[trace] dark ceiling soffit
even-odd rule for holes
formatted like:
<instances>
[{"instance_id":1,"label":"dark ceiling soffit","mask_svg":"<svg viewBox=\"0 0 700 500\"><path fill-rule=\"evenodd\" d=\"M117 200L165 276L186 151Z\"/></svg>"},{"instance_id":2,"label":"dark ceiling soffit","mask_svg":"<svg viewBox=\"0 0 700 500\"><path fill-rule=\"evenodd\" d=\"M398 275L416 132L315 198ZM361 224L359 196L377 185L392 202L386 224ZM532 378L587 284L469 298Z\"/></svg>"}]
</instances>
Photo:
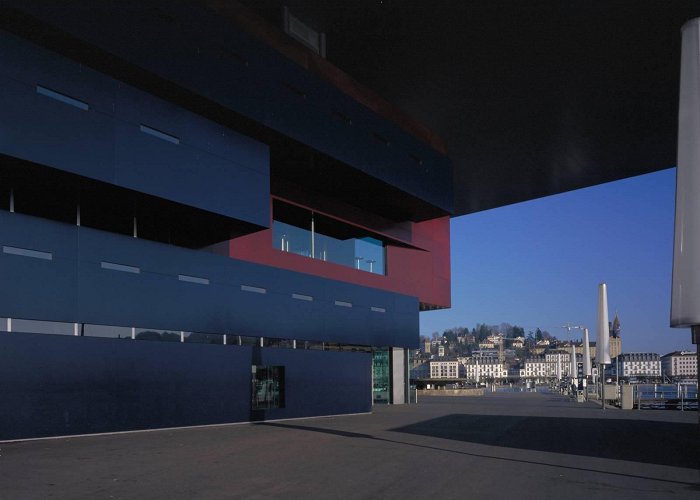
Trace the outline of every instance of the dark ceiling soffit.
<instances>
[{"instance_id":1,"label":"dark ceiling soffit","mask_svg":"<svg viewBox=\"0 0 700 500\"><path fill-rule=\"evenodd\" d=\"M267 45L273 48L302 67L322 78L353 99L430 146L443 155L447 155L447 147L445 141L411 117L386 101L372 91L355 80L343 71L295 41L278 29L234 0L200 0L202 4L220 16L226 19Z\"/></svg>"},{"instance_id":2,"label":"dark ceiling soffit","mask_svg":"<svg viewBox=\"0 0 700 500\"><path fill-rule=\"evenodd\" d=\"M84 62L95 69L162 98L169 100L182 107L271 145L283 145L297 144L296 148L309 149L290 138L262 124L131 63L127 60L96 47L17 9L3 7L0 11L0 27L40 45L55 50L72 59ZM370 201L368 208L378 213L385 213L390 219L420 221L450 214L431 204L360 172L339 162L335 162L337 168L341 169L346 177L351 170L355 177L365 179L359 186L367 192L365 198ZM337 191L339 197L351 203L353 199ZM333 184L346 189L356 184L341 183ZM283 174L276 169L273 164L271 173L277 175ZM330 186L326 182L324 191Z\"/></svg>"}]
</instances>

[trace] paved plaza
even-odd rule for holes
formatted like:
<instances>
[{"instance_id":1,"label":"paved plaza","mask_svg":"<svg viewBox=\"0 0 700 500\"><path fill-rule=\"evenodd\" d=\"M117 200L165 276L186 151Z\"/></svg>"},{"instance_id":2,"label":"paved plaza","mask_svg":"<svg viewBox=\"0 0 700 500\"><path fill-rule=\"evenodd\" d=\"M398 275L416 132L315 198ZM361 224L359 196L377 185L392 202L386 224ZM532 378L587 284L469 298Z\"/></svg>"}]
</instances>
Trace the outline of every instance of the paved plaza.
<instances>
[{"instance_id":1,"label":"paved plaza","mask_svg":"<svg viewBox=\"0 0 700 500\"><path fill-rule=\"evenodd\" d=\"M425 397L418 405L376 407L372 414L18 442L0 443L0 499L84 498L99 499L342 498L473 498L561 499L628 498L700 498L699 478L698 412L602 409L594 403L578 404L556 394L522 393L498 393L477 397Z\"/></svg>"}]
</instances>

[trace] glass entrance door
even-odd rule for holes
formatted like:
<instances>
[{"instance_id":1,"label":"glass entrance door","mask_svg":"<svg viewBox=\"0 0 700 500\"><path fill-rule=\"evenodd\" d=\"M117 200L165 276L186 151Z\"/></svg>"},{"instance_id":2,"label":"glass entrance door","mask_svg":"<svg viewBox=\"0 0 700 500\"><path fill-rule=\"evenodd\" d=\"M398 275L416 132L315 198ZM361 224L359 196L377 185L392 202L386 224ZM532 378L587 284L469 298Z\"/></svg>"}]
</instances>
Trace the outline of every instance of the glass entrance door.
<instances>
[{"instance_id":1,"label":"glass entrance door","mask_svg":"<svg viewBox=\"0 0 700 500\"><path fill-rule=\"evenodd\" d=\"M373 363L372 367L373 371L373 404L386 404L390 403L390 378L389 353L389 349L375 349L373 352Z\"/></svg>"}]
</instances>

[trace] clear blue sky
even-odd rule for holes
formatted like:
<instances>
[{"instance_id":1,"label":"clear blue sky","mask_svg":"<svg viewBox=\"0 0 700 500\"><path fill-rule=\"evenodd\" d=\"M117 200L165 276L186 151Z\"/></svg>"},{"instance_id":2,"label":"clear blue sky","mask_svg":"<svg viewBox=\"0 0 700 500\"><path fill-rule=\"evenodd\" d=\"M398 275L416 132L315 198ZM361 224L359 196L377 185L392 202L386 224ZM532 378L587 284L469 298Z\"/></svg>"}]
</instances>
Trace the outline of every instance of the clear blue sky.
<instances>
[{"instance_id":1,"label":"clear blue sky","mask_svg":"<svg viewBox=\"0 0 700 500\"><path fill-rule=\"evenodd\" d=\"M655 352L662 355L671 351L692 348L689 329L670 329L669 322L671 291L675 181L675 168L650 174L456 218L451 223L452 309L426 312L420 314L420 333L427 336L455 326L475 327L476 323L498 324L505 322L524 327L526 332L540 327L561 339L567 339L567 331L556 326L568 323L586 325L595 341L599 282L607 282L610 321L617 310L622 325L622 352ZM573 329L571 336L578 339L582 333Z\"/></svg>"}]
</instances>

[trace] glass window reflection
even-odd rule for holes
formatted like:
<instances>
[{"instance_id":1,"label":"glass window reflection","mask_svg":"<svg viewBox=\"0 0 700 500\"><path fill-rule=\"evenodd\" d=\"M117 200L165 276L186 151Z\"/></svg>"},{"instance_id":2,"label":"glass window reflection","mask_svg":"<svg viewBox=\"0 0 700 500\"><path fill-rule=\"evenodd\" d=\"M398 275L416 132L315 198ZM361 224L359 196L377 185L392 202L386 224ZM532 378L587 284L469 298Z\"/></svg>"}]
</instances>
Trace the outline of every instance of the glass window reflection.
<instances>
[{"instance_id":1,"label":"glass window reflection","mask_svg":"<svg viewBox=\"0 0 700 500\"><path fill-rule=\"evenodd\" d=\"M58 335L74 335L74 324L70 323L49 321L31 320L12 318L12 331L22 333L34 333Z\"/></svg>"},{"instance_id":2,"label":"glass window reflection","mask_svg":"<svg viewBox=\"0 0 700 500\"><path fill-rule=\"evenodd\" d=\"M365 230L326 216L274 199L273 206L273 246L282 251L320 260L331 262L367 272L384 275L386 271L386 243Z\"/></svg>"},{"instance_id":3,"label":"glass window reflection","mask_svg":"<svg viewBox=\"0 0 700 500\"><path fill-rule=\"evenodd\" d=\"M252 368L252 409L256 410L278 408L284 408L285 404L284 398L285 394L284 373L284 366L254 366Z\"/></svg>"},{"instance_id":4,"label":"glass window reflection","mask_svg":"<svg viewBox=\"0 0 700 500\"><path fill-rule=\"evenodd\" d=\"M108 338L131 339L132 337L132 329L129 327L90 324L81 324L80 327L79 334L84 336Z\"/></svg>"}]
</instances>

